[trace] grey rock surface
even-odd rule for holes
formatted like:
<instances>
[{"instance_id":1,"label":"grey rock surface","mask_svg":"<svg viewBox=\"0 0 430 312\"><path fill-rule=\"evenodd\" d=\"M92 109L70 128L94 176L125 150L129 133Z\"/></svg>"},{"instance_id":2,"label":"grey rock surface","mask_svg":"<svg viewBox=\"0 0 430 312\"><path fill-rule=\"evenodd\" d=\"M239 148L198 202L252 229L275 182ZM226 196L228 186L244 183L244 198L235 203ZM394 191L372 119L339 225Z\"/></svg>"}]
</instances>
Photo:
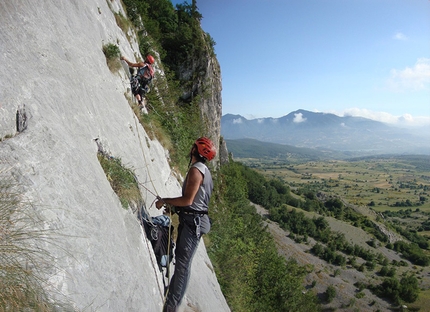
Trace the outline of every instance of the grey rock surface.
<instances>
[{"instance_id":1,"label":"grey rock surface","mask_svg":"<svg viewBox=\"0 0 430 312\"><path fill-rule=\"evenodd\" d=\"M113 12L120 12L125 15L119 0L82 0L52 1L0 0L0 114L0 171L9 170L24 189L24 195L43 218L45 229L52 230L59 238L56 243L44 245L55 258L55 263L50 263L49 288L54 295L67 299L76 311L161 311L162 305L163 276L158 270L152 250L132 209L123 209L117 196L113 191L97 158L98 141L109 154L120 159L123 164L134 171L141 185L146 207L152 216L160 213L152 204L156 194L163 196L176 196L180 194L180 183L169 166L167 153L158 141L150 139L138 122L125 96L129 87L126 71L113 73L108 69L102 47L108 43L117 44L125 55L132 57L139 54L136 41L130 42L116 23ZM180 311L230 311L219 286L203 243L201 243L194 259L191 280ZM17 131L17 111L26 115L25 127Z\"/></svg>"}]
</instances>

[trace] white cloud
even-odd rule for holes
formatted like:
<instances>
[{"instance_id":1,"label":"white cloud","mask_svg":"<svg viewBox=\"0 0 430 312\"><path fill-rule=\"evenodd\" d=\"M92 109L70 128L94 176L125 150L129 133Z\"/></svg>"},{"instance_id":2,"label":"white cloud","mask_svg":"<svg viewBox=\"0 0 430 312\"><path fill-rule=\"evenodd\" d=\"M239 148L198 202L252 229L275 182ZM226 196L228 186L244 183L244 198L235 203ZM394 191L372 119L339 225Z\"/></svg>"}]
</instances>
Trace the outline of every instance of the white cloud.
<instances>
[{"instance_id":1,"label":"white cloud","mask_svg":"<svg viewBox=\"0 0 430 312\"><path fill-rule=\"evenodd\" d=\"M369 119L386 123L404 126L430 126L430 116L415 116L415 117L410 114L404 114L400 116L396 116L386 112L377 112L365 109L355 108L345 109L342 113L336 115L342 116L346 116L363 117Z\"/></svg>"},{"instance_id":2,"label":"white cloud","mask_svg":"<svg viewBox=\"0 0 430 312\"><path fill-rule=\"evenodd\" d=\"M390 71L391 76L388 81L387 84L389 88L394 91L403 91L410 90L414 91L425 90L430 88L430 58L419 58L416 63L413 67L407 67L403 70L393 69Z\"/></svg>"},{"instance_id":3,"label":"white cloud","mask_svg":"<svg viewBox=\"0 0 430 312\"><path fill-rule=\"evenodd\" d=\"M365 109L355 108L349 108L351 109L347 109L341 114L344 116L364 117L365 118L383 122L388 123L394 123L396 122L398 117L397 117L385 112L376 112Z\"/></svg>"},{"instance_id":4,"label":"white cloud","mask_svg":"<svg viewBox=\"0 0 430 312\"><path fill-rule=\"evenodd\" d=\"M397 32L394 36L393 34L393 39L400 40L407 40L408 38L403 33L399 32Z\"/></svg>"},{"instance_id":5,"label":"white cloud","mask_svg":"<svg viewBox=\"0 0 430 312\"><path fill-rule=\"evenodd\" d=\"M297 113L293 115L295 116L293 122L298 123L300 123L306 121L306 118L303 118L303 114L301 113Z\"/></svg>"},{"instance_id":6,"label":"white cloud","mask_svg":"<svg viewBox=\"0 0 430 312\"><path fill-rule=\"evenodd\" d=\"M236 118L238 119L233 119L233 124L241 124L243 122L241 118Z\"/></svg>"},{"instance_id":7,"label":"white cloud","mask_svg":"<svg viewBox=\"0 0 430 312\"><path fill-rule=\"evenodd\" d=\"M251 114L247 114L243 115L244 118L248 120L251 120L259 118L259 116Z\"/></svg>"},{"instance_id":8,"label":"white cloud","mask_svg":"<svg viewBox=\"0 0 430 312\"><path fill-rule=\"evenodd\" d=\"M257 119L257 122L261 124L262 123L264 123L264 119Z\"/></svg>"},{"instance_id":9,"label":"white cloud","mask_svg":"<svg viewBox=\"0 0 430 312\"><path fill-rule=\"evenodd\" d=\"M430 126L430 117L428 116L422 116L414 117L409 114L405 114L403 115L398 117L398 121L397 119L398 124L408 126Z\"/></svg>"}]
</instances>

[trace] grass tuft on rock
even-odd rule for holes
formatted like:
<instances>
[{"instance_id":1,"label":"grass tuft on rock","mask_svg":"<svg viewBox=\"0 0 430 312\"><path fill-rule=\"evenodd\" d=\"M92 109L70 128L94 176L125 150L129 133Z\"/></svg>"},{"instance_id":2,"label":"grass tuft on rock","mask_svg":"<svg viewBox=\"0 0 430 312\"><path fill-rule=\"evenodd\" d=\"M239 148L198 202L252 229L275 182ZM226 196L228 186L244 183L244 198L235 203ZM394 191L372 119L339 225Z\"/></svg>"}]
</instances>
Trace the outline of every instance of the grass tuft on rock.
<instances>
[{"instance_id":1,"label":"grass tuft on rock","mask_svg":"<svg viewBox=\"0 0 430 312\"><path fill-rule=\"evenodd\" d=\"M98 159L114 192L117 194L123 207L123 208L127 209L131 202L141 202L142 199L137 181L133 173L130 169L124 167L121 162L119 158L110 157L110 156L99 153L98 155Z\"/></svg>"}]
</instances>

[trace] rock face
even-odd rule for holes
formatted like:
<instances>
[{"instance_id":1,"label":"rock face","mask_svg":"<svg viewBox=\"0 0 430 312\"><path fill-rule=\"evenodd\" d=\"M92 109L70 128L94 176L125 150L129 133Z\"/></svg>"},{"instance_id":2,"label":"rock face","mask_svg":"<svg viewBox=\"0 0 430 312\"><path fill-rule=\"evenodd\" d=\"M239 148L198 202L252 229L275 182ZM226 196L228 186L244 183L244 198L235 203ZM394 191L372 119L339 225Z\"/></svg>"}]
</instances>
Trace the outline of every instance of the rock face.
<instances>
[{"instance_id":1,"label":"rock face","mask_svg":"<svg viewBox=\"0 0 430 312\"><path fill-rule=\"evenodd\" d=\"M161 311L163 300L163 276L158 270L152 250L132 209L123 209L117 196L113 191L97 158L98 142L111 155L120 159L123 164L134 171L141 185L146 207L152 216L160 213L152 204L156 194L162 196L176 196L180 194L180 183L170 169L165 151L159 142L149 138L135 116L125 95L129 86L125 70L114 74L108 69L102 47L109 42L118 45L123 54L131 57L139 53L137 43L129 40L116 23L113 11L125 15L119 0L106 0L34 1L0 1L0 139L0 171L9 170L22 187L24 197L32 203L35 210L43 217L45 230L52 231L56 243L43 246L56 260L49 264L49 289L56 297L67 301L76 311ZM194 259L190 283L180 311L229 311L202 242ZM208 102L207 110L216 109L215 116L220 117L220 109ZM219 134L220 118L215 121L214 132Z\"/></svg>"},{"instance_id":2,"label":"rock face","mask_svg":"<svg viewBox=\"0 0 430 312\"><path fill-rule=\"evenodd\" d=\"M218 150L221 146L220 141L221 130L222 100L221 93L222 89L221 70L217 58L211 53L211 48L206 45L199 52L199 57L191 59L180 72L180 79L184 81L193 80L190 90L184 93L182 97L185 101L190 101L199 95L200 116L207 133L205 135L212 139ZM215 162L220 161L220 156L216 154ZM201 36L207 36L202 31Z\"/></svg>"},{"instance_id":3,"label":"rock face","mask_svg":"<svg viewBox=\"0 0 430 312\"><path fill-rule=\"evenodd\" d=\"M222 113L222 105L221 92L222 88L221 83L221 76L219 63L214 56L207 55L200 60L206 63L202 64L205 65L206 69L203 73L199 88L202 94L210 94L210 96L203 96L200 104L201 110L201 117L208 130L208 136L217 140L216 141L217 147L219 147L220 132L221 128L220 124Z\"/></svg>"}]
</instances>

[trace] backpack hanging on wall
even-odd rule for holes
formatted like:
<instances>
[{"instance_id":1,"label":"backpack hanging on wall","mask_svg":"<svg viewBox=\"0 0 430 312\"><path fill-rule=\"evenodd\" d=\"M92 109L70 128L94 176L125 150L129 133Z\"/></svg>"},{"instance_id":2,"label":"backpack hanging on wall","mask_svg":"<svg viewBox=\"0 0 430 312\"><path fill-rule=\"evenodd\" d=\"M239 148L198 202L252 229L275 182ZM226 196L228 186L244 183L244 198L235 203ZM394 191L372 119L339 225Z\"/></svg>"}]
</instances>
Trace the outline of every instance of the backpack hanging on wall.
<instances>
[{"instance_id":1,"label":"backpack hanging on wall","mask_svg":"<svg viewBox=\"0 0 430 312\"><path fill-rule=\"evenodd\" d=\"M143 223L147 237L150 241L153 248L154 252L160 271L161 271L163 267L168 267L173 258L173 254L174 244L172 235L174 227L170 225L171 221L169 217L165 215L159 215L161 216L153 217L151 221L143 219Z\"/></svg>"}]
</instances>

